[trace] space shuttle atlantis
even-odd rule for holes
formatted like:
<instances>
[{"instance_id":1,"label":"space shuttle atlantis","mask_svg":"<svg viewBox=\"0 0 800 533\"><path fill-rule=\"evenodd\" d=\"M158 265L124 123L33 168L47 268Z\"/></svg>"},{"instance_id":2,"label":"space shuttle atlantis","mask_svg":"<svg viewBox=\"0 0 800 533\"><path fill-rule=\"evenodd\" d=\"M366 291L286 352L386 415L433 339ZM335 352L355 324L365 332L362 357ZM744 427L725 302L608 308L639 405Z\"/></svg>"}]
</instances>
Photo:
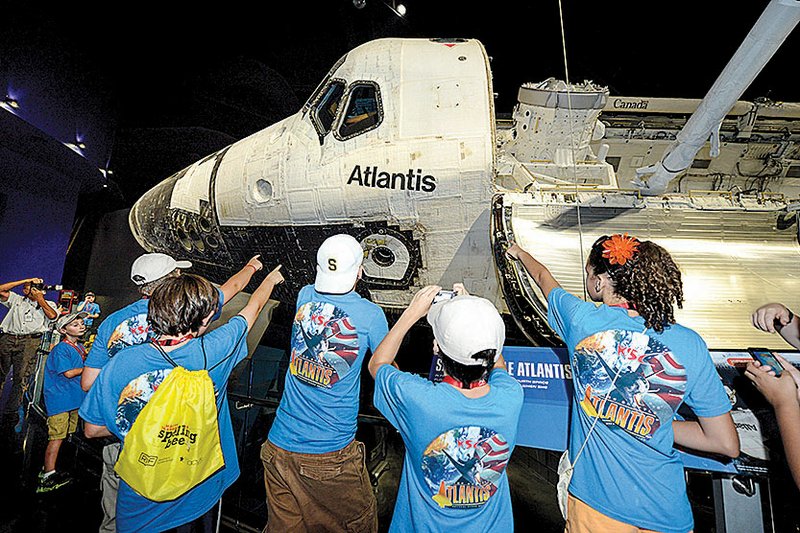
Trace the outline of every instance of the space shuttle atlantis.
<instances>
[{"instance_id":1,"label":"space shuttle atlantis","mask_svg":"<svg viewBox=\"0 0 800 533\"><path fill-rule=\"evenodd\" d=\"M583 294L583 266L589 246L601 235L625 231L663 244L682 268L687 301L677 320L697 330L712 348L785 347L781 340L753 329L748 316L758 305L800 294L800 252L797 217L800 169L800 104L731 101L730 109L719 111L713 146L695 142L683 173L670 178L663 194L647 196L636 170L658 164L662 153L673 149L690 117L706 108L699 100L610 98L607 89L588 82L573 84L551 79L521 86L511 122L496 121L489 59L481 42L469 39L381 39L363 44L340 58L298 113L208 156L160 183L137 201L130 212L130 226L138 242L148 251L161 251L192 260L197 271L220 283L258 252L267 266L283 264L287 282L276 294L279 299L292 300L301 286L314 280L316 249L326 237L344 231L360 241L365 251L363 280L372 300L386 308L404 308L419 287L464 282L470 292L493 300L535 344L557 343L546 321L546 301L518 264L508 261L503 252L511 239L535 253L570 293ZM796 18L800 18L800 3L772 0ZM731 78L753 79L733 69ZM770 16L787 18L784 10Z\"/></svg>"},{"instance_id":2,"label":"space shuttle atlantis","mask_svg":"<svg viewBox=\"0 0 800 533\"><path fill-rule=\"evenodd\" d=\"M211 155L165 180L138 200L130 213L130 224L137 241L149 251L166 251L189 258L219 282L259 251L266 265L283 264L286 277L304 284L313 281L316 249L327 236L342 232L353 234L365 247L364 279L375 302L387 306L403 306L418 286L464 281L475 294L498 295L488 232L495 157L495 126L489 61L483 45L475 40L422 40L382 39L359 46L338 61L301 110L296 114Z\"/></svg>"}]
</instances>

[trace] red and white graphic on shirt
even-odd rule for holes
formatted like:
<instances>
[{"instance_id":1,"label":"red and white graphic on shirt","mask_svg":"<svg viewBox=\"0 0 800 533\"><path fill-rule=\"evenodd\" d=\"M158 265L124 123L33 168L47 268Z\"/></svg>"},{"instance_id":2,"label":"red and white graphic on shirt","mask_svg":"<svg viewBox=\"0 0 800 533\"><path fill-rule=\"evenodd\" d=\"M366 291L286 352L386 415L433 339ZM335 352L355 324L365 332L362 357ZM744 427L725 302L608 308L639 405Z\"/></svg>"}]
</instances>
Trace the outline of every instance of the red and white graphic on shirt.
<instances>
[{"instance_id":1,"label":"red and white graphic on shirt","mask_svg":"<svg viewBox=\"0 0 800 533\"><path fill-rule=\"evenodd\" d=\"M687 385L686 370L667 346L643 333L620 330L606 330L595 334L583 340L576 346L572 359L572 365L576 395L583 412L590 417L599 418L608 426L618 428L641 440L649 440L662 425L669 424L683 399Z\"/></svg>"},{"instance_id":2,"label":"red and white graphic on shirt","mask_svg":"<svg viewBox=\"0 0 800 533\"><path fill-rule=\"evenodd\" d=\"M333 386L348 374L359 355L359 344L357 331L350 317L341 309L330 303L318 302L308 302L298 309L293 323L290 365L290 374L305 384L325 388Z\"/></svg>"}]
</instances>

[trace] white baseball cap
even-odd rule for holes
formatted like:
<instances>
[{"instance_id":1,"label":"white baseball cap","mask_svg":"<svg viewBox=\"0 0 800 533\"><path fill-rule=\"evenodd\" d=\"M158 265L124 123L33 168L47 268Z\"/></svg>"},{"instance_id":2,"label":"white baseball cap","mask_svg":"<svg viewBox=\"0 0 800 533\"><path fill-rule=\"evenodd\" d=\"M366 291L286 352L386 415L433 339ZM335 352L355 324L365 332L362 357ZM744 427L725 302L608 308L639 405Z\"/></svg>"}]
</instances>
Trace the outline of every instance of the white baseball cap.
<instances>
[{"instance_id":1,"label":"white baseball cap","mask_svg":"<svg viewBox=\"0 0 800 533\"><path fill-rule=\"evenodd\" d=\"M352 236L345 234L339 234L327 238L320 247L317 253L317 259L315 288L318 292L338 294L344 294L353 289L358 275L359 268L363 262L364 252L358 241Z\"/></svg>"},{"instance_id":2,"label":"white baseball cap","mask_svg":"<svg viewBox=\"0 0 800 533\"><path fill-rule=\"evenodd\" d=\"M460 295L448 300L432 305L427 315L427 319L433 330L434 337L443 354L462 365L475 366L485 363L480 360L473 359L472 355L487 349L495 349L499 355L505 340L505 325L499 313L493 304L486 299L470 295Z\"/></svg>"},{"instance_id":3,"label":"white baseball cap","mask_svg":"<svg viewBox=\"0 0 800 533\"><path fill-rule=\"evenodd\" d=\"M89 313L82 311L80 312L76 312L70 313L59 318L56 322L56 329L59 330L65 327L75 320L81 318L85 318Z\"/></svg>"},{"instance_id":4,"label":"white baseball cap","mask_svg":"<svg viewBox=\"0 0 800 533\"><path fill-rule=\"evenodd\" d=\"M135 260L131 268L131 280L138 285L142 285L159 279L170 273L177 268L186 269L191 267L192 263L188 261L177 261L169 255L161 253L150 253L142 255Z\"/></svg>"}]
</instances>

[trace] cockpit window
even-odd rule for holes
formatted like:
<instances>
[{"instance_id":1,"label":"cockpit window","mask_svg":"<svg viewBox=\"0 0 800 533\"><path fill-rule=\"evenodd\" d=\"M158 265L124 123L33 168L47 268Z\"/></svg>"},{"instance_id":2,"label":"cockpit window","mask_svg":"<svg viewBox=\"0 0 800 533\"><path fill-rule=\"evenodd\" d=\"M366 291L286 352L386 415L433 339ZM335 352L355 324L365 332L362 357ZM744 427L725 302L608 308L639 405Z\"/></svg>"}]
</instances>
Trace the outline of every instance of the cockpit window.
<instances>
[{"instance_id":1,"label":"cockpit window","mask_svg":"<svg viewBox=\"0 0 800 533\"><path fill-rule=\"evenodd\" d=\"M325 89L322 93L318 101L313 105L312 116L320 138L324 137L330 131L335 118L338 107L345 89L345 83L334 79Z\"/></svg>"},{"instance_id":2,"label":"cockpit window","mask_svg":"<svg viewBox=\"0 0 800 533\"><path fill-rule=\"evenodd\" d=\"M375 128L379 125L383 117L382 107L380 97L380 92L376 83L365 81L354 82L350 87L347 103L347 110L340 123L337 137L343 140L350 138Z\"/></svg>"},{"instance_id":3,"label":"cockpit window","mask_svg":"<svg viewBox=\"0 0 800 533\"><path fill-rule=\"evenodd\" d=\"M328 84L329 80L333 77L334 74L347 58L347 54L345 54L336 62L319 84L303 107L303 116L311 108L312 104L318 101L320 95Z\"/></svg>"}]
</instances>

